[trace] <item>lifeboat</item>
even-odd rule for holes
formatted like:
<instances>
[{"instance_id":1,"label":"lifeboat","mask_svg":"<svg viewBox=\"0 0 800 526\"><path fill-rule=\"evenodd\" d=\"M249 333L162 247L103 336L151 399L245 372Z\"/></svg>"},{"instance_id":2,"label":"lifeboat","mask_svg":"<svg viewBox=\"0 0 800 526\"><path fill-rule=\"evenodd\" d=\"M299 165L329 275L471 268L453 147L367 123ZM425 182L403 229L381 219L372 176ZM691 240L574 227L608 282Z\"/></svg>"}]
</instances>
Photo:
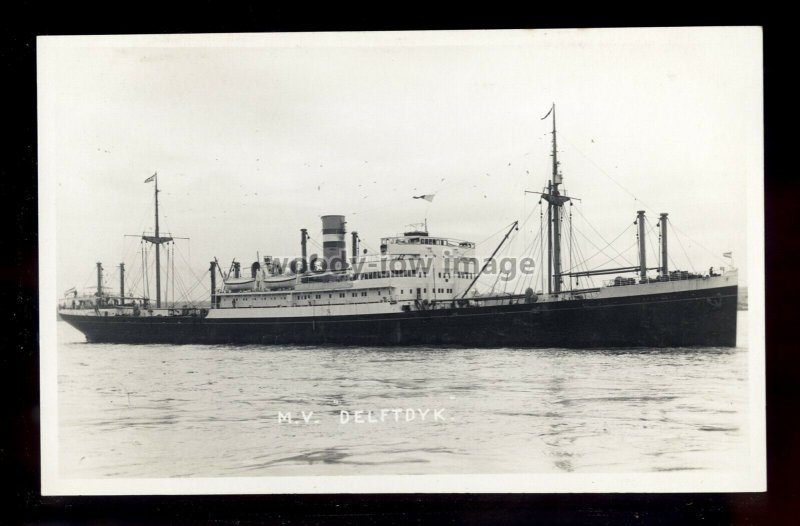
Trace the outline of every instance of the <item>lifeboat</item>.
<instances>
[{"instance_id":1,"label":"lifeboat","mask_svg":"<svg viewBox=\"0 0 800 526\"><path fill-rule=\"evenodd\" d=\"M230 291L237 291L254 290L255 278L249 277L241 277L237 278L233 277L225 280L224 283L226 288Z\"/></svg>"},{"instance_id":2,"label":"lifeboat","mask_svg":"<svg viewBox=\"0 0 800 526\"><path fill-rule=\"evenodd\" d=\"M285 287L293 284L296 279L296 275L279 275L267 277L262 280L262 284L264 287L269 289L274 288Z\"/></svg>"}]
</instances>

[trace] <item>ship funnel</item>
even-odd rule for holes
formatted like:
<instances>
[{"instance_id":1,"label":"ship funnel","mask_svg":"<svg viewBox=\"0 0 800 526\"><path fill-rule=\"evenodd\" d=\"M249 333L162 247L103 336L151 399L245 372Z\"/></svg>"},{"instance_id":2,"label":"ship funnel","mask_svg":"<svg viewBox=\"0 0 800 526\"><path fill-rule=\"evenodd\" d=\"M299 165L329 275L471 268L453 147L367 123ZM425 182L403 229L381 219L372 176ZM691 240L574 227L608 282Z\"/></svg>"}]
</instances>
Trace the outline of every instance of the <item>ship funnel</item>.
<instances>
[{"instance_id":1,"label":"ship funnel","mask_svg":"<svg viewBox=\"0 0 800 526\"><path fill-rule=\"evenodd\" d=\"M322 223L323 245L323 257L325 261L327 270L341 270L346 268L347 261L346 257L345 228L345 216L339 215L327 215L321 217Z\"/></svg>"}]
</instances>

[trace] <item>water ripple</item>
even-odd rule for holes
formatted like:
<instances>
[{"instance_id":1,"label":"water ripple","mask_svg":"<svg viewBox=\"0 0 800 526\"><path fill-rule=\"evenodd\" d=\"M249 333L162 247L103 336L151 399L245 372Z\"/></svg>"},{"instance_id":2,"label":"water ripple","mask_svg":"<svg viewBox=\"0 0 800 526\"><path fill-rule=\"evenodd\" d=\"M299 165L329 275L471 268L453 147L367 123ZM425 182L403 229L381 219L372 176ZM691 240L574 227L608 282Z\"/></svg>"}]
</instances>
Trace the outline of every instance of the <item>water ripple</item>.
<instances>
[{"instance_id":1,"label":"water ripple","mask_svg":"<svg viewBox=\"0 0 800 526\"><path fill-rule=\"evenodd\" d=\"M607 350L438 348L422 347L396 349L322 346L143 346L86 344L78 333L62 322L59 329L59 429L61 473L71 477L132 477L485 473L564 473L657 472L733 469L748 453L747 389L741 387L748 378L746 349L621 349ZM355 411L373 415L372 422L355 423ZM352 417L344 424L340 412L348 411ZM291 424L278 418L291 414Z\"/></svg>"}]
</instances>

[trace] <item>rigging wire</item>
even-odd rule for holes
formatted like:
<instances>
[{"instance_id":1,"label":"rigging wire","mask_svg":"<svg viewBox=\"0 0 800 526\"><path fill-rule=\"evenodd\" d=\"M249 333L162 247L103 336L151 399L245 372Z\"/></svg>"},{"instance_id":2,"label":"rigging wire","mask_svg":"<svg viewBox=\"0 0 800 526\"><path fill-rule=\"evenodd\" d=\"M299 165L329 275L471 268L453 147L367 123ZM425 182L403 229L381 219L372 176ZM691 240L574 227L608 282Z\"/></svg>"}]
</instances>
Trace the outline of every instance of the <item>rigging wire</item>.
<instances>
[{"instance_id":1,"label":"rigging wire","mask_svg":"<svg viewBox=\"0 0 800 526\"><path fill-rule=\"evenodd\" d=\"M579 267L581 263L586 263L598 255L602 253L603 255L607 256L602 250L609 247L625 234L629 232L630 226L628 225L610 242L606 245L602 249L597 251L588 258L577 263L575 266L568 269L567 272L570 272ZM622 251L623 255L629 248Z\"/></svg>"},{"instance_id":2,"label":"rigging wire","mask_svg":"<svg viewBox=\"0 0 800 526\"><path fill-rule=\"evenodd\" d=\"M657 254L657 258L661 259L660 258L659 251L654 249L652 240L653 236L649 234L658 227L652 224L649 218L645 217L646 224L651 226L650 230L645 235L650 248L653 254ZM660 268L660 263L659 266Z\"/></svg>"},{"instance_id":3,"label":"rigging wire","mask_svg":"<svg viewBox=\"0 0 800 526\"><path fill-rule=\"evenodd\" d=\"M510 224L505 226L496 232L490 235L486 238L479 242L475 243L476 247L483 244L495 236L506 231L507 231L510 226Z\"/></svg>"},{"instance_id":4,"label":"rigging wire","mask_svg":"<svg viewBox=\"0 0 800 526\"><path fill-rule=\"evenodd\" d=\"M608 259L601 264L594 267L593 269L597 269L601 268L609 263L614 262L618 264L619 264L613 257ZM634 242L626 248L623 252L627 252L629 251L638 245L638 240L634 240ZM590 270L588 268L588 266L586 270Z\"/></svg>"},{"instance_id":5,"label":"rigging wire","mask_svg":"<svg viewBox=\"0 0 800 526\"><path fill-rule=\"evenodd\" d=\"M190 288L185 290L179 298L178 302L186 301L193 307L197 307L203 300L194 300L189 296L194 292L196 288L202 284L202 282L198 281ZM210 273L207 269L203 275L203 279ZM210 290L207 295L210 295ZM206 291L209 289L205 289Z\"/></svg>"},{"instance_id":6,"label":"rigging wire","mask_svg":"<svg viewBox=\"0 0 800 526\"><path fill-rule=\"evenodd\" d=\"M134 289L132 285L133 283L138 282L135 272L136 268L135 264L139 254L134 260L132 247L136 245L133 243L125 243L126 247L123 252L124 252L122 262L125 262L128 267L125 276L125 283L126 291L132 293Z\"/></svg>"},{"instance_id":7,"label":"rigging wire","mask_svg":"<svg viewBox=\"0 0 800 526\"><path fill-rule=\"evenodd\" d=\"M613 261L620 266L624 266L619 263L616 256L610 256L597 246L591 239L591 238L586 235L578 228L574 227L575 232L581 235L586 241L597 249L607 257L610 257L612 262ZM615 250L618 254L618 256L622 258L629 266L633 266L630 262Z\"/></svg>"},{"instance_id":8,"label":"rigging wire","mask_svg":"<svg viewBox=\"0 0 800 526\"><path fill-rule=\"evenodd\" d=\"M668 259L670 263L670 268L672 268L674 270L678 270L678 268L670 254L668 254Z\"/></svg>"},{"instance_id":9,"label":"rigging wire","mask_svg":"<svg viewBox=\"0 0 800 526\"><path fill-rule=\"evenodd\" d=\"M180 294L178 302L187 301L191 306L195 307L206 298L210 295L210 289L205 286L205 278L209 275L209 270L206 270L201 278L196 280L190 289L179 275L177 277L179 285L179 290ZM198 287L202 287L201 289L204 293L204 298L195 300L190 296Z\"/></svg>"},{"instance_id":10,"label":"rigging wire","mask_svg":"<svg viewBox=\"0 0 800 526\"><path fill-rule=\"evenodd\" d=\"M689 266L692 270L692 272L695 272L695 269L691 261L688 256L687 252L684 248L679 236L677 235L672 236L678 241L679 246L680 246L689 265ZM669 223L668 221L668 226L673 229L673 234L675 234L675 227L673 226L671 220Z\"/></svg>"},{"instance_id":11,"label":"rigging wire","mask_svg":"<svg viewBox=\"0 0 800 526\"><path fill-rule=\"evenodd\" d=\"M516 240L516 236L511 239L509 239L509 243L501 249L500 253L496 254L494 258L495 262L495 267L497 271L497 276L492 286L491 292L493 293L496 285L498 281L504 274L502 270L498 264L497 266L497 260L501 259L501 256L505 257L509 253L511 249L511 244ZM504 282L503 293L505 293L508 283L512 279L505 279ZM515 276L515 280L519 278Z\"/></svg>"},{"instance_id":12,"label":"rigging wire","mask_svg":"<svg viewBox=\"0 0 800 526\"><path fill-rule=\"evenodd\" d=\"M544 274L544 269L545 265L544 258L544 236L543 232L544 228L544 222L542 202L540 198L539 202L540 210L540 230L539 234L540 246L540 271L542 282L542 286L541 290L543 294L545 289Z\"/></svg>"},{"instance_id":13,"label":"rigging wire","mask_svg":"<svg viewBox=\"0 0 800 526\"><path fill-rule=\"evenodd\" d=\"M136 273L133 273L134 269L132 267L131 272L126 273L126 289L129 297L135 297L140 283L140 275L133 278L127 277L132 274L136 276Z\"/></svg>"},{"instance_id":14,"label":"rigging wire","mask_svg":"<svg viewBox=\"0 0 800 526\"><path fill-rule=\"evenodd\" d=\"M579 206L576 210L578 214L592 229L598 236L602 241L606 242L606 246L611 246L609 247L614 248L611 243L607 243L606 240L603 236L594 226L582 213ZM617 250L617 253L622 259L628 261L620 254Z\"/></svg>"},{"instance_id":15,"label":"rigging wire","mask_svg":"<svg viewBox=\"0 0 800 526\"><path fill-rule=\"evenodd\" d=\"M488 285L488 281L483 281L490 276L487 276L479 272L474 285L480 284L484 285ZM495 254L492 260L496 260L499 254L505 254L508 249L509 245L505 245L499 250L498 254ZM501 274L498 271L498 275L492 284L492 292ZM506 226L506 229L508 229L513 225L513 221L512 223ZM488 265L488 261L485 261L483 266L481 268ZM509 236L514 236L514 233L510 231ZM494 266L497 268L497 265Z\"/></svg>"},{"instance_id":16,"label":"rigging wire","mask_svg":"<svg viewBox=\"0 0 800 526\"><path fill-rule=\"evenodd\" d=\"M629 190L615 179L605 170L589 157L585 154L567 137L561 132L559 132L559 136L563 138L567 143L585 159L591 163L594 166L604 175L621 189L629 195L636 201L640 203L654 214L657 213L649 205L645 203Z\"/></svg>"},{"instance_id":17,"label":"rigging wire","mask_svg":"<svg viewBox=\"0 0 800 526\"><path fill-rule=\"evenodd\" d=\"M501 250L500 254L496 254L494 259L497 260L501 255L505 256L511 249L514 244L518 241L518 236L514 236L509 239L509 242ZM525 231L524 227L535 213L536 211L536 207L534 207L521 224L519 224L524 236ZM490 291L490 293L493 293L501 274L499 272L492 284ZM532 242L525 247L523 254L527 253L535 242L536 237ZM476 243L476 246L485 242L498 234L496 233L491 235L479 243ZM516 283L521 280L517 275L514 279L516 291ZM497 233L506 231L510 225L507 225ZM480 277L477 283L487 284ZM507 288L508 280L506 280L504 286L504 293ZM541 199L537 205L541 208Z\"/></svg>"},{"instance_id":18,"label":"rigging wire","mask_svg":"<svg viewBox=\"0 0 800 526\"><path fill-rule=\"evenodd\" d=\"M180 249L178 249L178 254L183 262L185 266L189 271L196 281L200 281L196 274L192 268L191 264L188 262Z\"/></svg>"},{"instance_id":19,"label":"rigging wire","mask_svg":"<svg viewBox=\"0 0 800 526\"><path fill-rule=\"evenodd\" d=\"M584 153L560 131L559 136L563 138L571 147L600 171L604 175L636 201L640 203L653 214L658 214L652 207L640 199L623 185L615 179L605 170ZM707 252L720 262L728 263L720 255L694 239L673 224L673 220L670 219L669 224L674 230L681 233L688 240L692 242ZM691 262L689 262L691 268Z\"/></svg>"},{"instance_id":20,"label":"rigging wire","mask_svg":"<svg viewBox=\"0 0 800 526\"><path fill-rule=\"evenodd\" d=\"M535 271L526 279L523 275L523 278L519 280L521 283L520 292L524 292L524 289L529 288L538 280L539 265L535 265ZM531 253L531 260L535 263L538 256L537 251L537 245L541 246L541 240L538 239L538 235L529 243L528 247L533 247L533 251ZM527 253L528 249L524 252Z\"/></svg>"},{"instance_id":21,"label":"rigging wire","mask_svg":"<svg viewBox=\"0 0 800 526\"><path fill-rule=\"evenodd\" d=\"M142 268L143 298L147 299L149 295L149 287L147 271L147 249L142 240L141 242Z\"/></svg>"},{"instance_id":22,"label":"rigging wire","mask_svg":"<svg viewBox=\"0 0 800 526\"><path fill-rule=\"evenodd\" d=\"M569 216L568 214L569 220L569 231L568 246L569 262L570 268L572 265L573 240L572 206L573 206L570 200ZM572 281L573 280L569 279L569 289L572 290Z\"/></svg>"},{"instance_id":23,"label":"rigging wire","mask_svg":"<svg viewBox=\"0 0 800 526\"><path fill-rule=\"evenodd\" d=\"M673 228L674 231L679 232L689 241L693 243L707 251L711 255L717 259L720 262L727 264L727 261L718 254L714 252L702 244L698 242L685 233L676 226L674 224L672 219L668 220L668 225Z\"/></svg>"},{"instance_id":24,"label":"rigging wire","mask_svg":"<svg viewBox=\"0 0 800 526\"><path fill-rule=\"evenodd\" d=\"M367 255L372 254L378 254L378 251L376 251L367 243L362 240L361 239L359 235L359 245L362 246L367 249Z\"/></svg>"},{"instance_id":25,"label":"rigging wire","mask_svg":"<svg viewBox=\"0 0 800 526\"><path fill-rule=\"evenodd\" d=\"M171 271L172 281L172 296L173 304L175 301L175 259L174 255L175 251L175 244L174 240L171 244L172 257L171 259L172 267Z\"/></svg>"},{"instance_id":26,"label":"rigging wire","mask_svg":"<svg viewBox=\"0 0 800 526\"><path fill-rule=\"evenodd\" d=\"M539 232L530 242L523 251L523 255L531 252L531 258L535 263L536 259L537 253L535 249L537 244L541 247L542 245L542 241L540 238L542 231L541 225L539 231ZM535 271L532 276L526 281L524 278L520 280L522 283L522 288L526 288L526 284L528 286L532 285L532 281L536 275ZM543 213L540 211L540 215Z\"/></svg>"},{"instance_id":27,"label":"rigging wire","mask_svg":"<svg viewBox=\"0 0 800 526\"><path fill-rule=\"evenodd\" d=\"M577 251L580 258L584 261L583 265L584 269L588 271L588 266L583 259L583 254L581 249L580 244L576 244ZM592 286L594 286L593 276L587 276L589 284ZM580 277L576 277L575 282L576 286L580 286Z\"/></svg>"},{"instance_id":28,"label":"rigging wire","mask_svg":"<svg viewBox=\"0 0 800 526\"><path fill-rule=\"evenodd\" d=\"M164 302L165 306L169 307L169 298L170 268L170 250L169 245L166 245L165 256L166 260L166 264L164 295Z\"/></svg>"},{"instance_id":29,"label":"rigging wire","mask_svg":"<svg viewBox=\"0 0 800 526\"><path fill-rule=\"evenodd\" d=\"M309 236L306 237L307 241L309 241L320 251L324 251L323 247L317 242L312 238Z\"/></svg>"},{"instance_id":30,"label":"rigging wire","mask_svg":"<svg viewBox=\"0 0 800 526\"><path fill-rule=\"evenodd\" d=\"M657 253L658 268L663 269L662 255L661 250L658 250ZM662 246L662 238L661 229L659 228L657 237L658 241L658 247L661 248ZM661 272L661 270L659 270L659 275ZM660 222L656 225L659 226Z\"/></svg>"}]
</instances>

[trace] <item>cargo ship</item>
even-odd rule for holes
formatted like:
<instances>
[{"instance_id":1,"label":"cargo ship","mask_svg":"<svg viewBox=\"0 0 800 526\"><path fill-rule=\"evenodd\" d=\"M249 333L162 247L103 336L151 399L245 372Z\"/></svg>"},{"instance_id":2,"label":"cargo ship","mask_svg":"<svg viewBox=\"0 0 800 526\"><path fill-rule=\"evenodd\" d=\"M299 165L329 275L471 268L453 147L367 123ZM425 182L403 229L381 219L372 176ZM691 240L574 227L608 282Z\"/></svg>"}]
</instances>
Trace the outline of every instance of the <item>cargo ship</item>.
<instances>
[{"instance_id":1,"label":"cargo ship","mask_svg":"<svg viewBox=\"0 0 800 526\"><path fill-rule=\"evenodd\" d=\"M322 256L307 257L308 229L300 230L300 256L287 263L268 256L252 263L248 270L235 260L225 274L216 258L209 265L210 296L205 304L162 304L160 248L174 238L159 232L157 173L145 180L155 186L155 227L153 235L142 235L142 241L153 246L155 254L155 299L125 295L124 265L120 265L120 289L117 295L103 287L102 264L97 264L97 290L92 294L79 296L74 289L59 302L59 317L83 333L89 342L152 344L255 344L262 345L311 344L315 345L520 347L525 348L731 347L736 345L738 275L734 267L702 274L668 268L668 214L660 213L658 266L647 266L645 225L646 211L637 211L638 266L578 270L562 268L562 247L565 224L564 206L572 199L563 190L563 178L558 161L555 109L553 105L544 119L552 115L552 176L539 194L541 207L546 208L546 228L542 222L541 272L546 274L541 291L529 287L517 293L478 292L476 285L499 250L519 227L514 221L490 257L482 263L475 257L475 242L432 235L426 226L381 239L379 254L360 253L358 232L351 232L351 249L348 257L345 215L322 215ZM601 286L572 287L572 279L616 275Z\"/></svg>"}]
</instances>

